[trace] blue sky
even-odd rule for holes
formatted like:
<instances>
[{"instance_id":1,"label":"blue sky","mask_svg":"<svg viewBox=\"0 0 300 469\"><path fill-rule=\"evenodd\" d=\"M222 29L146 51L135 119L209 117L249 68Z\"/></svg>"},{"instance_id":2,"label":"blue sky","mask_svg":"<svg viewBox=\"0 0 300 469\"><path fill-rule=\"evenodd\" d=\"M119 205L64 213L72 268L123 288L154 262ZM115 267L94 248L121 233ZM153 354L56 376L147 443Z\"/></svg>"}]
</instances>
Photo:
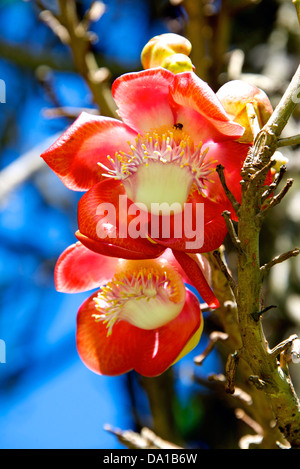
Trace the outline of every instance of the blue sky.
<instances>
[{"instance_id":1,"label":"blue sky","mask_svg":"<svg viewBox=\"0 0 300 469\"><path fill-rule=\"evenodd\" d=\"M54 291L53 270L58 256L67 246L75 241L76 219L76 204L81 194L68 191L51 171L44 168L9 194L0 204L0 338L6 343L6 364L0 362L0 448L115 448L122 447L114 437L103 429L105 424L126 429L135 427L125 376L108 378L94 375L81 362L77 354L75 342L76 313L87 294L67 295ZM36 150L37 157L45 139L61 133L71 123L65 119L46 119L43 111L53 105L39 84L34 70L29 67L18 66L12 61L0 57L0 78L6 83L6 103L0 103L0 170L29 151ZM124 67L140 68L139 60L141 49L150 37L166 31L166 23L160 19L150 20L148 2L127 0L120 11L118 1L108 2L107 12L94 27L100 38L98 49L105 56ZM48 29L37 20L33 2L7 0L0 3L0 40L34 54L49 53L68 54ZM51 71L52 82L57 96L63 106L93 106L90 93L82 78L72 71ZM184 400L193 387L187 386L185 378L177 383L179 396ZM178 366L179 376L187 376L191 361L183 360ZM144 415L150 417L146 400L141 391L140 397Z\"/></svg>"}]
</instances>

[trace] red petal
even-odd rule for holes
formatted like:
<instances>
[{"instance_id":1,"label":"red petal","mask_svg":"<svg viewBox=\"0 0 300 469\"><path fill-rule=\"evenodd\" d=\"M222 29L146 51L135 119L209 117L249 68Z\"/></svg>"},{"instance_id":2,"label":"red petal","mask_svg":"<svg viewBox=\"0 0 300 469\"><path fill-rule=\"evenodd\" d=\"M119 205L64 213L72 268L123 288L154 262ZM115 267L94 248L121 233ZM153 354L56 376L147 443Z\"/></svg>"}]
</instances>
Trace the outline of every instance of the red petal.
<instances>
[{"instance_id":1,"label":"red petal","mask_svg":"<svg viewBox=\"0 0 300 469\"><path fill-rule=\"evenodd\" d=\"M190 284L194 286L198 291L202 298L208 305L211 308L217 308L220 306L218 301L211 289L198 262L193 258L189 255L183 252L173 251L174 256L180 264L183 269L186 273L190 281Z\"/></svg>"},{"instance_id":2,"label":"red petal","mask_svg":"<svg viewBox=\"0 0 300 469\"><path fill-rule=\"evenodd\" d=\"M149 377L153 377L162 373L172 365L188 342L199 328L203 320L199 302L193 293L188 290L186 292L186 301L182 311L176 318L166 325L158 329L152 331L138 330L137 345L138 352L135 358L133 367L139 374Z\"/></svg>"},{"instance_id":3,"label":"red petal","mask_svg":"<svg viewBox=\"0 0 300 469\"><path fill-rule=\"evenodd\" d=\"M227 233L227 226L221 212L229 208L229 202L216 203L202 196L196 190L187 199L187 204L191 204L192 208L191 213L187 211L187 216L184 220L184 212L182 215L181 227L182 225L182 236L178 237L173 236L176 232L175 227L176 219L171 217L171 229L169 238L152 238L163 246L173 249L193 253L202 253L211 251L217 249L222 244ZM204 225L201 218L197 223L196 210L196 204L203 204L204 208ZM197 234L194 233L197 228ZM186 205L185 210L188 210Z\"/></svg>"},{"instance_id":4,"label":"red petal","mask_svg":"<svg viewBox=\"0 0 300 469\"><path fill-rule=\"evenodd\" d=\"M151 251L151 253L145 253L145 250L139 251L134 250L135 246L133 245L128 249L113 244L109 244L102 242L96 241L83 235L78 231L75 234L76 238L85 246L90 250L94 251L95 253L102 254L106 256L115 257L124 259L135 260L152 259L156 258L163 252L165 248L157 244L155 250Z\"/></svg>"},{"instance_id":5,"label":"red petal","mask_svg":"<svg viewBox=\"0 0 300 469\"><path fill-rule=\"evenodd\" d=\"M191 283L190 279L185 271L174 255L173 251L171 249L167 248L164 252L159 258L165 260L180 274L184 283ZM209 262L203 255L199 254L190 254L197 259L196 260L206 279L209 284L211 283L211 268Z\"/></svg>"},{"instance_id":6,"label":"red petal","mask_svg":"<svg viewBox=\"0 0 300 469\"><path fill-rule=\"evenodd\" d=\"M56 264L55 271L55 279L56 289L61 292L74 293L90 290L98 287L110 280L114 275L116 268L117 260L110 257L98 254L88 249L79 242L68 247L60 256Z\"/></svg>"},{"instance_id":7,"label":"red petal","mask_svg":"<svg viewBox=\"0 0 300 469\"><path fill-rule=\"evenodd\" d=\"M95 373L107 375L117 375L125 373L131 369L136 354L135 341L132 332L133 326L126 322L122 321L114 325L111 336L107 337L107 328L101 321L96 322L92 315L100 313L95 309L95 303L93 299L96 295L96 293L88 298L79 309L77 319L77 349L80 357L84 364Z\"/></svg>"},{"instance_id":8,"label":"red petal","mask_svg":"<svg viewBox=\"0 0 300 469\"><path fill-rule=\"evenodd\" d=\"M142 132L146 132L161 126L171 126L175 123L173 113L169 103L169 85L174 81L174 73L160 67L139 72L129 73L121 76L113 82L112 91L113 95L118 107L118 112L125 123L137 131Z\"/></svg>"},{"instance_id":9,"label":"red petal","mask_svg":"<svg viewBox=\"0 0 300 469\"><path fill-rule=\"evenodd\" d=\"M195 74L191 72L185 72L177 74L171 87L171 95L177 106L177 117L176 121L183 124L183 128L188 134L192 136L195 142L210 140L238 139L244 132L244 128L238 124L231 121L220 102L211 88Z\"/></svg>"},{"instance_id":10,"label":"red petal","mask_svg":"<svg viewBox=\"0 0 300 469\"><path fill-rule=\"evenodd\" d=\"M81 359L85 365L95 373L113 376L121 374L133 369L142 375L149 377L159 375L171 366L189 340L198 329L202 320L202 316L198 299L188 290L186 302L181 313L172 321L163 327L153 330L142 330L123 321L114 324L111 335L107 337L107 328L101 321L96 322L92 315L97 313L93 299L95 294L85 301L79 310L77 320L77 348Z\"/></svg>"},{"instance_id":11,"label":"red petal","mask_svg":"<svg viewBox=\"0 0 300 469\"><path fill-rule=\"evenodd\" d=\"M78 207L78 217L79 233L76 234L77 238L87 247L99 253L133 259L142 258L155 258L163 252L164 248L156 243L150 241L147 236L147 223L145 229L140 237L134 238L130 237L127 230L130 223L135 217L134 215L128 215L128 208L132 203L127 197L123 185L118 181L110 179L97 184L84 195L79 202ZM107 217L99 213L99 206L107 207L108 213ZM109 246L110 253L106 252L106 246ZM103 234L108 233L105 237L98 236ZM120 203L120 196L124 197ZM119 206L122 202L124 206Z\"/></svg>"},{"instance_id":12,"label":"red petal","mask_svg":"<svg viewBox=\"0 0 300 469\"><path fill-rule=\"evenodd\" d=\"M99 162L109 166L107 155L114 156L117 151L129 149L127 141L132 141L136 138L136 133L119 120L100 116L93 116L83 112L61 137L46 151L41 155L49 166L58 176L69 189L83 191L87 190L95 184L100 181L103 170L97 163Z\"/></svg>"},{"instance_id":13,"label":"red petal","mask_svg":"<svg viewBox=\"0 0 300 469\"><path fill-rule=\"evenodd\" d=\"M217 162L215 165L220 164L224 167L224 173L226 184L229 189L236 199L237 201L241 202L241 187L240 182L242 178L241 175L241 170L250 148L248 144L227 141L218 143L210 142L204 147L208 148L207 158ZM221 184L218 174L215 172L210 175L210 179L214 181L214 183L207 183L207 196L216 202L228 204L228 199Z\"/></svg>"}]
</instances>

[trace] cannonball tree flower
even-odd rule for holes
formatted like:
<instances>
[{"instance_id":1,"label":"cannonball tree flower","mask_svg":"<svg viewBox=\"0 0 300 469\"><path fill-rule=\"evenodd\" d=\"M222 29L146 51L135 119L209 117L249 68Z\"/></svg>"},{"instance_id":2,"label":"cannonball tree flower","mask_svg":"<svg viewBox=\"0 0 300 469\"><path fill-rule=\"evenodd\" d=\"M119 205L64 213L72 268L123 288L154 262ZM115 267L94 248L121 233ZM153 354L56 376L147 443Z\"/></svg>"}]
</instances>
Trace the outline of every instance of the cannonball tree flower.
<instances>
[{"instance_id":1,"label":"cannonball tree flower","mask_svg":"<svg viewBox=\"0 0 300 469\"><path fill-rule=\"evenodd\" d=\"M167 246L179 252L206 252L219 248L228 232L221 212L228 209L235 217L233 208L227 198L215 171L217 163L224 166L227 185L236 198L240 199L240 171L249 146L235 141L244 133L243 127L230 119L220 102L209 86L192 72L174 73L159 67L120 76L113 84L112 91L121 120L82 113L74 123L42 156L68 188L85 192L78 205L78 221L79 229L75 236L85 245L98 253L134 259L158 257ZM121 236L134 217L130 211L133 205L142 207L151 220L143 218L138 236ZM176 207L171 215L172 219L170 233L163 237L161 231L152 233L151 227L164 224L165 217L170 217L170 207ZM198 206L204 207L201 229L195 232L183 229L197 221ZM116 217L108 220L98 208L108 203L113 203L116 209ZM182 234L175 231L179 220L183 226ZM152 212L154 204L158 212ZM199 237L203 238L200 243L196 242Z\"/></svg>"},{"instance_id":2,"label":"cannonball tree flower","mask_svg":"<svg viewBox=\"0 0 300 469\"><path fill-rule=\"evenodd\" d=\"M105 256L93 252L78 242L67 248L57 261L55 272L55 281L57 290L70 293L100 288L83 303L78 312L77 323L77 347L79 355L86 366L96 373L112 376L122 374L134 369L140 374L148 377L159 375L194 348L199 341L203 328L203 319L198 298L183 284L188 279L169 249L156 260L128 260ZM197 258L198 264L209 282L209 265L199 254Z\"/></svg>"}]
</instances>

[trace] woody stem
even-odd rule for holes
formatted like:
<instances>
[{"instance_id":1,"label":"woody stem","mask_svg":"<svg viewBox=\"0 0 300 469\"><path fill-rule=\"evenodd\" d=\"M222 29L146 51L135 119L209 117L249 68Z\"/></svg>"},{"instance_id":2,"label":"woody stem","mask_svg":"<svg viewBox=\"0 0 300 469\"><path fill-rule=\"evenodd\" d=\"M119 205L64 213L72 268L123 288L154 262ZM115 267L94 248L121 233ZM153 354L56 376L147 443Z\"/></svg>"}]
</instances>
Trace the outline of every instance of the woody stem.
<instances>
[{"instance_id":1,"label":"woody stem","mask_svg":"<svg viewBox=\"0 0 300 469\"><path fill-rule=\"evenodd\" d=\"M246 360L257 380L264 383L263 390L266 394L273 410L279 428L293 448L300 448L300 404L293 387L287 370L281 369L275 356L270 351L263 331L261 322L256 315L261 309L262 300L261 295L263 277L260 266L259 238L262 221L261 203L260 196L270 164L271 157L277 146L278 139L283 129L296 106L294 98L300 86L300 66L294 76L288 88L268 122L257 135L251 152L245 162L242 172L242 199L239 211L238 238L240 242L241 250L237 252L238 260L238 287L237 296L238 316L243 346L239 355Z\"/></svg>"}]
</instances>

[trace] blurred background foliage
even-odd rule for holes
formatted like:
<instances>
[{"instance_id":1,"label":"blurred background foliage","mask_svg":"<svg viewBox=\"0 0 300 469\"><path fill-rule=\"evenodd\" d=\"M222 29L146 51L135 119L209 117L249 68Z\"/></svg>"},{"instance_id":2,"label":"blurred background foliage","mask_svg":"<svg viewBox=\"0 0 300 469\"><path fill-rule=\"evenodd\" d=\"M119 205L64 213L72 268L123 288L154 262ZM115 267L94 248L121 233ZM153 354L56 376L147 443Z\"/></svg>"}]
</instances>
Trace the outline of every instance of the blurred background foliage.
<instances>
[{"instance_id":1,"label":"blurred background foliage","mask_svg":"<svg viewBox=\"0 0 300 469\"><path fill-rule=\"evenodd\" d=\"M193 357L205 349L209 333L217 327L214 315L205 312L206 325L203 339L194 351L158 379L142 379L133 372L125 376L110 378L96 376L84 367L77 355L75 343L76 312L87 294L67 295L55 291L53 277L55 262L64 248L75 241L77 201L81 195L67 190L54 174L45 166L39 156L74 119L82 109L99 112L91 91L75 64L70 50L40 16L41 10L59 11L56 0L31 1L0 0L0 79L5 81L5 102L0 104L0 337L6 343L6 363L0 363L0 448L124 448L114 435L104 429L104 425L138 431L144 426L152 428L162 437L191 448L237 448L241 437L252 430L238 417L233 399L206 379L211 374L224 373L224 355L215 348L201 367L194 366ZM193 43L192 60L199 76L207 81L215 91L229 79L242 78L264 89L275 107L299 62L300 38L296 13L291 0L107 0L102 3L98 17L91 22L92 50L109 86L117 76L128 71L141 70L140 55L142 48L152 36L168 32L183 34ZM266 305L277 305L263 318L266 335L272 347L292 333L300 333L300 257L274 267L265 284ZM281 151L288 160L288 176L295 179L294 186L283 202L273 210L261 233L261 263L299 244L300 210L300 151L298 146ZM298 106L283 136L299 133L300 110ZM91 1L77 0L78 17L83 18ZM299 394L300 380L296 365L290 365L294 383ZM234 273L235 255L226 239L229 264Z\"/></svg>"}]
</instances>

